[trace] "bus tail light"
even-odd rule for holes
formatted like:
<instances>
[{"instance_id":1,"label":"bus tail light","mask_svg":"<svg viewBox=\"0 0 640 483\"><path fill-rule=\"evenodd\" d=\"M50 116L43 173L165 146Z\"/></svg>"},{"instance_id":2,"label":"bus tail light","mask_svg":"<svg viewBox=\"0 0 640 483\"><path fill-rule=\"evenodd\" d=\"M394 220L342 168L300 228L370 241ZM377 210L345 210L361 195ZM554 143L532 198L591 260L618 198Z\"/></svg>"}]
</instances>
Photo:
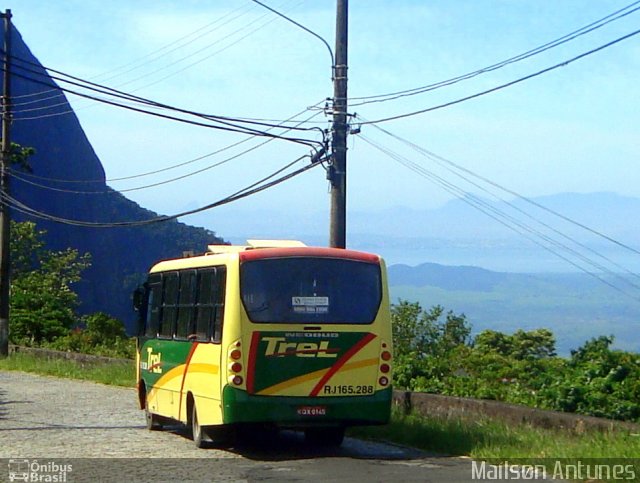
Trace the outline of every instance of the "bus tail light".
<instances>
[{"instance_id":1,"label":"bus tail light","mask_svg":"<svg viewBox=\"0 0 640 483\"><path fill-rule=\"evenodd\" d=\"M241 341L238 340L231 344L228 350L228 382L234 386L239 387L243 385L245 379L243 361L243 354Z\"/></svg>"},{"instance_id":2,"label":"bus tail light","mask_svg":"<svg viewBox=\"0 0 640 483\"><path fill-rule=\"evenodd\" d=\"M231 381L234 385L238 386L242 385L244 381L243 380L242 376L236 375L231 380Z\"/></svg>"},{"instance_id":3,"label":"bus tail light","mask_svg":"<svg viewBox=\"0 0 640 483\"><path fill-rule=\"evenodd\" d=\"M378 376L378 385L382 387L387 387L390 383L391 365L392 355L390 346L385 341L381 345L380 359L378 369L379 371Z\"/></svg>"}]
</instances>

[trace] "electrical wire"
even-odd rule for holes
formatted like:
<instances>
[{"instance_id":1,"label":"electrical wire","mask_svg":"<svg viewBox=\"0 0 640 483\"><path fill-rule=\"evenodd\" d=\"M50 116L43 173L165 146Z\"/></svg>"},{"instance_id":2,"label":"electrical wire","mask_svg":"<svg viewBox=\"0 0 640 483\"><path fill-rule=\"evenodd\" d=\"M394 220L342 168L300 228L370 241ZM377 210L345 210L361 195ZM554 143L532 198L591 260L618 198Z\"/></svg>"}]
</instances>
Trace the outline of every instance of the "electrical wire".
<instances>
[{"instance_id":1,"label":"electrical wire","mask_svg":"<svg viewBox=\"0 0 640 483\"><path fill-rule=\"evenodd\" d=\"M184 71L202 62L235 45L275 20L273 19L256 28L231 44L195 62L156 81L137 88L135 91L154 85L166 79ZM150 73L148 73L140 77L121 84L123 86L147 77L172 66L189 58L205 50L240 31L244 30L250 25L267 16L263 15L257 20L256 20L209 45L179 60ZM32 120L36 119L70 114L74 112L72 108L65 111L41 115L37 117L21 118L18 120ZM67 105L66 101L60 103L33 109L34 110L44 110ZM21 59L23 61L31 64L39 68L43 66ZM251 122L246 117L242 122ZM39 72L33 72L39 75L43 75ZM46 68L53 72L55 70ZM20 112L25 112L28 110L23 110ZM109 89L103 86L105 89Z\"/></svg>"},{"instance_id":2,"label":"electrical wire","mask_svg":"<svg viewBox=\"0 0 640 483\"><path fill-rule=\"evenodd\" d=\"M445 87L473 78L479 75L491 72L534 56L566 43L638 11L640 7L632 8L640 4L640 0L633 2L633 3L581 28L554 40L520 54L486 67L442 81L419 87L390 93L350 98L349 101L358 100L363 102L354 103L350 102L350 106L354 107L372 103L385 102L398 99L404 97L416 95L432 91L440 88Z\"/></svg>"},{"instance_id":3,"label":"electrical wire","mask_svg":"<svg viewBox=\"0 0 640 483\"><path fill-rule=\"evenodd\" d=\"M245 143L255 138L255 136L251 135L243 139L223 147L215 151L202 155L187 161L150 171L127 176L104 179L85 180L53 178L42 176L27 172L17 171L12 168L7 169L11 174L26 181L29 179L34 179L56 183L75 184L82 184L97 183L101 184L134 179L162 173L192 164L196 162L216 155ZM295 114L284 122L288 122L300 115L312 110L316 106L320 105L325 100L321 100L315 104ZM307 123L319 114L318 111L311 116L304 120L299 121L300 124ZM45 185L37 185L40 186L49 187ZM269 130L276 128L270 128Z\"/></svg>"},{"instance_id":4,"label":"electrical wire","mask_svg":"<svg viewBox=\"0 0 640 483\"><path fill-rule=\"evenodd\" d=\"M462 168L454 163L447 161L445 162L443 158L427 151L429 154L419 151L418 152L437 164L445 168L446 170L500 202L506 205L515 211L559 236L598 257L617 268L640 280L640 276L601 253L595 250L576 239L567 235L549 224L537 218L519 207L513 203L503 198L461 173ZM474 173L473 176L491 184L493 186L500 186ZM392 137L409 145L414 144L399 137L393 136ZM640 290L640 286L634 284L634 287ZM383 132L387 133L386 131L375 126ZM521 195L520 198L530 201ZM460 171L456 171L452 166L456 167ZM469 174L473 173L469 171Z\"/></svg>"},{"instance_id":5,"label":"electrical wire","mask_svg":"<svg viewBox=\"0 0 640 483\"><path fill-rule=\"evenodd\" d=\"M640 255L640 250L636 249L597 230L573 219L541 204L515 191L497 183L483 176L448 159L436 154L381 127L373 125L378 130L410 147L422 155L430 159L435 159L456 169L472 176L494 187L560 219L584 230L613 244L637 255Z\"/></svg>"},{"instance_id":6,"label":"electrical wire","mask_svg":"<svg viewBox=\"0 0 640 483\"><path fill-rule=\"evenodd\" d=\"M18 66L17 67L30 73L38 75L47 79L62 82L98 93L115 97L119 99L127 100L158 108L191 115L202 118L219 122L228 121L239 122L267 127L283 127L280 125L252 120L248 118L239 118L212 114L208 114L186 109L180 108L142 97L113 88L99 84L47 67L43 67L38 64L32 62L12 55L11 58L36 67L41 67L51 72L64 76L65 77L56 76L45 74L36 70ZM310 128L302 128L298 127L294 130L303 131L318 130L314 127ZM0 48L0 53L5 52ZM17 113L12 110L12 114Z\"/></svg>"},{"instance_id":7,"label":"electrical wire","mask_svg":"<svg viewBox=\"0 0 640 483\"><path fill-rule=\"evenodd\" d=\"M636 301L640 301L640 297L633 295L580 265L550 246L566 251L589 265L609 275L620 279L636 288L640 287L598 263L591 260L570 247L521 222L515 218L499 210L485 201L447 181L441 177L423 167L361 135L364 141L399 163L423 177L431 181L455 196L462 201L477 209L504 226L526 238L537 245L613 289ZM548 244L541 242L536 238L539 238Z\"/></svg>"},{"instance_id":8,"label":"electrical wire","mask_svg":"<svg viewBox=\"0 0 640 483\"><path fill-rule=\"evenodd\" d=\"M201 27L139 58L126 63L125 64L97 75L94 78L108 81L130 72L162 58L163 56L171 53L192 43L215 30L211 27L221 28L230 23L245 15L256 6L251 7L249 3L244 5ZM13 96L13 99L25 98L44 94L55 91L54 89L36 93L26 94L18 96ZM219 25L222 20L242 10L246 11ZM205 33L199 35L185 43L180 43L202 31L206 29ZM130 67L133 65L134 67L118 74L110 75L114 73ZM52 99L59 96L58 95L46 99ZM40 101L30 101L34 103ZM150 57L153 59L147 61Z\"/></svg>"},{"instance_id":9,"label":"electrical wire","mask_svg":"<svg viewBox=\"0 0 640 483\"><path fill-rule=\"evenodd\" d=\"M249 4L245 4L200 28L193 31L144 56L130 62L120 67L99 75L103 82L105 82L129 73L162 58L167 55L185 47L204 37L212 32L221 28L244 16L256 7ZM105 76L134 65L129 69L109 77L103 78ZM237 12L243 12L224 22L220 23L222 20L235 14ZM182 41L191 38L188 42L182 43ZM196 35L196 34L204 30L204 33Z\"/></svg>"},{"instance_id":10,"label":"electrical wire","mask_svg":"<svg viewBox=\"0 0 640 483\"><path fill-rule=\"evenodd\" d=\"M181 73L203 62L220 53L225 51L241 42L263 28L277 20L273 17L250 31L230 44L223 47L214 52L207 55L153 82L144 85L135 89L138 90L152 86ZM202 52L207 50L214 45L244 30L263 19L267 18L269 15L264 15L249 23L213 43L198 50L178 60L167 65L121 84L121 86L127 85L139 81L187 60Z\"/></svg>"},{"instance_id":11,"label":"electrical wire","mask_svg":"<svg viewBox=\"0 0 640 483\"><path fill-rule=\"evenodd\" d=\"M637 30L618 38L605 44L562 62L504 84L455 100L435 106L419 110L366 122L361 123L362 125L369 124L377 124L410 117L448 107L473 99L504 89L549 72L559 68L564 67L576 61L603 50L639 34L640 30Z\"/></svg>"},{"instance_id":12,"label":"electrical wire","mask_svg":"<svg viewBox=\"0 0 640 483\"><path fill-rule=\"evenodd\" d=\"M13 171L12 177L17 179L27 184L46 190L74 194L83 194L100 195L130 192L162 186L168 184L191 177L227 163L258 149L274 140L274 138L269 138L258 144L218 162L192 172L165 180L141 186L125 189L120 189L116 191L111 189L90 191L76 190L62 188L58 188L31 181ZM161 172L167 170L156 170L155 173ZM234 144L237 145L247 140L244 140ZM317 112L311 116L314 117L319 114Z\"/></svg>"},{"instance_id":13,"label":"electrical wire","mask_svg":"<svg viewBox=\"0 0 640 483\"><path fill-rule=\"evenodd\" d=\"M173 220L231 203L278 185L311 169L321 164L321 162L314 162L271 181L267 181L309 156L305 155L288 164L271 174L232 194L218 201L193 209L172 215L164 215L144 220L117 222L90 222L70 219L45 213L34 209L6 194L0 194L0 202L22 213L49 221L69 225L92 228L107 228L144 226Z\"/></svg>"},{"instance_id":14,"label":"electrical wire","mask_svg":"<svg viewBox=\"0 0 640 483\"><path fill-rule=\"evenodd\" d=\"M223 124L221 126L182 118L166 114L155 112L148 110L103 98L101 98L64 88L60 87L62 91L81 97L91 99L109 105L148 115L191 125L230 132L237 132L247 134L253 134L258 136L271 137L287 141L304 145L314 149L314 145L323 146L322 142L307 139L284 137L272 134L252 128L237 125L233 123L211 117L211 121ZM17 73L11 73L16 76L38 84L47 85L52 85ZM15 118L14 121L26 120L29 118ZM320 128L308 128L318 130ZM0 68L2 72L5 68Z\"/></svg>"}]
</instances>

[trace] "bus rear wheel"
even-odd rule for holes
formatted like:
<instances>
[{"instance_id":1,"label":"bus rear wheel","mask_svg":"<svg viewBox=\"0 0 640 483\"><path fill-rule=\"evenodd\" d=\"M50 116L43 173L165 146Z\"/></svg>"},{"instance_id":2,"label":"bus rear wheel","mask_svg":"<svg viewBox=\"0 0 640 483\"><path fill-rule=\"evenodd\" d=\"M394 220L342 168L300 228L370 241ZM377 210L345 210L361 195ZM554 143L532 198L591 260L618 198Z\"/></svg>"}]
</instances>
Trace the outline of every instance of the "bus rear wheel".
<instances>
[{"instance_id":1,"label":"bus rear wheel","mask_svg":"<svg viewBox=\"0 0 640 483\"><path fill-rule=\"evenodd\" d=\"M331 446L336 447L341 445L344 439L345 431L345 427L330 427L328 428L309 428L305 430L305 437L306 441L314 445L325 446Z\"/></svg>"},{"instance_id":2,"label":"bus rear wheel","mask_svg":"<svg viewBox=\"0 0 640 483\"><path fill-rule=\"evenodd\" d=\"M191 424L192 436L194 443L197 448L205 448L210 441L207 433L203 427L199 424L197 413L196 406L197 405L193 404L192 409L191 420Z\"/></svg>"}]
</instances>

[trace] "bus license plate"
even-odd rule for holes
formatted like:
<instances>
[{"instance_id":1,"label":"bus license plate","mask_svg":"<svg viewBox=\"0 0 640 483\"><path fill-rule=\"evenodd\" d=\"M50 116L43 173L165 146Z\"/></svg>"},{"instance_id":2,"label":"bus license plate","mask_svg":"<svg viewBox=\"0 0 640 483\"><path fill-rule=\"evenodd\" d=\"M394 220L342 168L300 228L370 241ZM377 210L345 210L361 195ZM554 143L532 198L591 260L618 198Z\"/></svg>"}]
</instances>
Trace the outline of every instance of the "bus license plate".
<instances>
[{"instance_id":1,"label":"bus license plate","mask_svg":"<svg viewBox=\"0 0 640 483\"><path fill-rule=\"evenodd\" d=\"M326 416L326 406L302 406L297 408L297 414L300 416Z\"/></svg>"}]
</instances>

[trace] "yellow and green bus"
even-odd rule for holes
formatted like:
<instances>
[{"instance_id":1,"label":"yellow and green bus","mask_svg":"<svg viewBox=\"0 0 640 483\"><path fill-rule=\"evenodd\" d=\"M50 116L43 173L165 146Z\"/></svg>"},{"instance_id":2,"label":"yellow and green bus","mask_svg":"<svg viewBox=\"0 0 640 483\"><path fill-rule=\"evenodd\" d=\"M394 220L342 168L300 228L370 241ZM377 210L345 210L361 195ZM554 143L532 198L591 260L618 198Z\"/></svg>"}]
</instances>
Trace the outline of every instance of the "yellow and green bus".
<instances>
[{"instance_id":1,"label":"yellow and green bus","mask_svg":"<svg viewBox=\"0 0 640 483\"><path fill-rule=\"evenodd\" d=\"M140 322L137 350L137 383L140 408L145 410L148 429L157 429L176 420L192 429L194 442L199 447L216 440L230 429L242 427L288 428L302 430L309 441L333 445L341 445L346 427L354 425L374 425L388 422L392 397L391 380L392 350L389 303L385 264L379 256L353 250L307 247L299 241L248 241L248 246L210 245L206 254L159 262L152 267L145 284L137 291L134 298Z\"/></svg>"}]
</instances>

